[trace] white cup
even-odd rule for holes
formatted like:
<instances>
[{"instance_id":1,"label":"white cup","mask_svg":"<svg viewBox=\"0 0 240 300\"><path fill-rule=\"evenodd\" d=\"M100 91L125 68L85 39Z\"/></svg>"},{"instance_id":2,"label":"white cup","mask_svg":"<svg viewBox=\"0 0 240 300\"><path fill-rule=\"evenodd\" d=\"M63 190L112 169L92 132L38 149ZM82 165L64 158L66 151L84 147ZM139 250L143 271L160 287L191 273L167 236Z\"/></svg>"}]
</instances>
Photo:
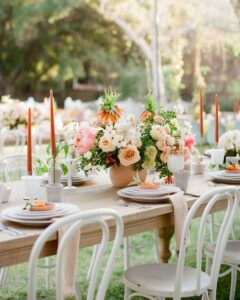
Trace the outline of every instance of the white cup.
<instances>
[{"instance_id":1,"label":"white cup","mask_svg":"<svg viewBox=\"0 0 240 300\"><path fill-rule=\"evenodd\" d=\"M187 189L189 181L190 173L190 171L188 170L182 170L180 171L174 172L175 185L181 189L181 190L185 192Z\"/></svg>"},{"instance_id":2,"label":"white cup","mask_svg":"<svg viewBox=\"0 0 240 300\"><path fill-rule=\"evenodd\" d=\"M39 198L40 196L41 190L41 186L42 178L43 177L34 175L30 175L28 176L22 176L22 180L24 185L24 196L29 198L31 199L35 198Z\"/></svg>"},{"instance_id":3,"label":"white cup","mask_svg":"<svg viewBox=\"0 0 240 300\"><path fill-rule=\"evenodd\" d=\"M0 184L0 203L5 203L9 202L9 200L11 192L11 188L3 184Z\"/></svg>"},{"instance_id":4,"label":"white cup","mask_svg":"<svg viewBox=\"0 0 240 300\"><path fill-rule=\"evenodd\" d=\"M170 155L168 159L168 162L167 163L169 171L173 173L180 171L184 169L184 157L180 155Z\"/></svg>"},{"instance_id":5,"label":"white cup","mask_svg":"<svg viewBox=\"0 0 240 300\"><path fill-rule=\"evenodd\" d=\"M224 160L224 157L225 153L224 149L212 149L211 152L211 164L218 165L219 165L223 164Z\"/></svg>"},{"instance_id":6,"label":"white cup","mask_svg":"<svg viewBox=\"0 0 240 300\"><path fill-rule=\"evenodd\" d=\"M47 200L48 202L61 203L62 201L62 195L63 185L61 184L50 184L46 185L46 192Z\"/></svg>"}]
</instances>

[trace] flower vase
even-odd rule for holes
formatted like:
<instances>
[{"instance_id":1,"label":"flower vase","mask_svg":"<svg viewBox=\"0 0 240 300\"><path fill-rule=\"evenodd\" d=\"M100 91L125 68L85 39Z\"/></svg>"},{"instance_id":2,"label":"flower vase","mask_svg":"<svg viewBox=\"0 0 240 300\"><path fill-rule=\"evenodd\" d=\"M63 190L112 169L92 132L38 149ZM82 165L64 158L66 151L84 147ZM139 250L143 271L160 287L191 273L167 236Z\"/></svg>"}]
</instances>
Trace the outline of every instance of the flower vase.
<instances>
[{"instance_id":1,"label":"flower vase","mask_svg":"<svg viewBox=\"0 0 240 300\"><path fill-rule=\"evenodd\" d=\"M54 170L52 167L50 170L49 168L48 175L48 182L50 185L55 184L61 184L61 169L57 168Z\"/></svg>"},{"instance_id":2,"label":"flower vase","mask_svg":"<svg viewBox=\"0 0 240 300\"><path fill-rule=\"evenodd\" d=\"M139 176L141 180L141 181L145 181L145 180L147 176L147 171L145 170L139 170L141 171L134 170L133 166L117 166L115 165L110 167L109 172L110 179L112 183L115 187L121 188L125 187L134 180L133 177L137 176L137 172Z\"/></svg>"},{"instance_id":3,"label":"flower vase","mask_svg":"<svg viewBox=\"0 0 240 300\"><path fill-rule=\"evenodd\" d=\"M46 186L47 201L49 202L60 203L62 202L62 195L63 185L61 184L49 184L47 185Z\"/></svg>"}]
</instances>

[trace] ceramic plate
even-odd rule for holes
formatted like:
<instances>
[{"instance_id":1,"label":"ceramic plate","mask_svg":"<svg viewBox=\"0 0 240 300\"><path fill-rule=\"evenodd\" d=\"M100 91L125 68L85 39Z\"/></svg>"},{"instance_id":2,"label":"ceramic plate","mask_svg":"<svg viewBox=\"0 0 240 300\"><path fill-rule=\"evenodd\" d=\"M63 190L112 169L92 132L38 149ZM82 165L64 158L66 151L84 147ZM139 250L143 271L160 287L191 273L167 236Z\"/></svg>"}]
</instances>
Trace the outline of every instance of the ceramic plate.
<instances>
[{"instance_id":1,"label":"ceramic plate","mask_svg":"<svg viewBox=\"0 0 240 300\"><path fill-rule=\"evenodd\" d=\"M142 189L137 186L129 187L122 189L121 190L122 193L132 196L140 196L155 197L153 198L165 195L171 193L175 193L180 191L180 189L178 187L166 185L162 185L159 189Z\"/></svg>"},{"instance_id":2,"label":"ceramic plate","mask_svg":"<svg viewBox=\"0 0 240 300\"><path fill-rule=\"evenodd\" d=\"M175 193L166 194L162 196L153 197L145 196L139 196L126 194L121 192L121 190L120 189L117 193L119 196L131 199L137 202L145 202L156 203L163 202L167 200L168 200L170 195L175 194Z\"/></svg>"},{"instance_id":3,"label":"ceramic plate","mask_svg":"<svg viewBox=\"0 0 240 300\"><path fill-rule=\"evenodd\" d=\"M228 177L221 175L218 171L216 172L212 172L208 174L213 180L225 183L232 184L236 184L240 183L240 179L239 177L235 178L237 177Z\"/></svg>"}]
</instances>

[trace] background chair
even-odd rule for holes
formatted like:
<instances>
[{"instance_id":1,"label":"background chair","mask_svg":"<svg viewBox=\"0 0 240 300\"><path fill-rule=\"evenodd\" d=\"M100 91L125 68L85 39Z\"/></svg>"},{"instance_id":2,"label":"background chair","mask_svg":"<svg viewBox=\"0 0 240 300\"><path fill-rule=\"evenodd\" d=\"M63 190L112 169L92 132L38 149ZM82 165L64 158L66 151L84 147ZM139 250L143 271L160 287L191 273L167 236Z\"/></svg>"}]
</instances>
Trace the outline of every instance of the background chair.
<instances>
[{"instance_id":1,"label":"background chair","mask_svg":"<svg viewBox=\"0 0 240 300\"><path fill-rule=\"evenodd\" d=\"M26 170L27 162L27 158L25 154L18 154L16 155L11 155L3 157L0 160L0 164L2 176L3 181L8 182L13 181L20 180L22 176L27 174L27 168ZM35 155L32 155L33 162L33 166L34 168L34 163L38 160L40 160L44 165L44 161L40 157Z\"/></svg>"},{"instance_id":2,"label":"background chair","mask_svg":"<svg viewBox=\"0 0 240 300\"><path fill-rule=\"evenodd\" d=\"M222 264L229 266L230 268L226 271L220 274L219 273L219 277L223 277L231 273L231 283L229 300L233 300L235 299L235 295L237 279L237 272L240 272L240 241L236 239L234 229L232 229L232 236L233 240L229 240L227 243L226 248L223 255ZM213 260L214 253L216 249L216 243L215 241L211 241L211 243L207 244L205 249L205 253L207 257L206 264L206 272L210 274L212 260Z\"/></svg>"},{"instance_id":3,"label":"background chair","mask_svg":"<svg viewBox=\"0 0 240 300\"><path fill-rule=\"evenodd\" d=\"M26 137L24 133L18 130L12 130L6 129L0 132L0 153L4 154L3 155L7 153L8 155L11 154L20 154L24 152L24 148L26 141Z\"/></svg>"},{"instance_id":4,"label":"background chair","mask_svg":"<svg viewBox=\"0 0 240 300\"><path fill-rule=\"evenodd\" d=\"M207 143L211 145L215 144L215 120L211 120L209 124L207 135ZM226 130L223 124L221 123L219 123L219 137L225 133L226 131Z\"/></svg>"},{"instance_id":5,"label":"background chair","mask_svg":"<svg viewBox=\"0 0 240 300\"><path fill-rule=\"evenodd\" d=\"M223 187L210 192L202 196L194 203L189 212L186 219L183 231L178 261L176 265L172 264L147 264L128 268L124 275L124 282L127 287L124 300L131 299L136 296L142 296L151 299L162 299L169 297L178 300L184 297L200 296L207 297L211 299L216 299L216 290L217 280L223 255L226 245L237 210L239 206L239 191L234 187ZM211 210L216 203L222 199L226 199L228 205L224 215L218 235L215 249L213 257L213 261L210 275L202 271L203 250L207 219ZM186 266L185 263L186 250L188 243L190 226L193 218L200 206L206 202L208 203L203 211L198 232L196 258L197 256L196 268ZM130 293L132 289L134 292Z\"/></svg>"},{"instance_id":6,"label":"background chair","mask_svg":"<svg viewBox=\"0 0 240 300\"><path fill-rule=\"evenodd\" d=\"M86 225L94 223L98 224L102 231L102 237L100 245L97 250L97 253L94 262L93 271L90 278L87 296L88 300L96 299L97 300L103 300L105 296L106 291L112 272L113 265L120 246L123 235L123 221L119 214L113 210L109 209L100 209L96 210L91 210L86 212L82 212L60 219L49 226L38 238L32 250L29 261L28 282L28 300L36 300L36 282L37 260L44 245L52 235L58 231L62 226L69 225L64 235L59 244L57 252L56 273L56 300L64 300L63 289L63 274L64 270L62 270L63 259L63 255L65 248L69 241L74 235L79 234L79 229ZM105 249L109 239L109 228L107 223L105 220L106 217L110 217L114 219L116 224L116 231L111 252L108 259L103 276L102 276L96 296L95 295L96 285L99 271Z\"/></svg>"}]
</instances>

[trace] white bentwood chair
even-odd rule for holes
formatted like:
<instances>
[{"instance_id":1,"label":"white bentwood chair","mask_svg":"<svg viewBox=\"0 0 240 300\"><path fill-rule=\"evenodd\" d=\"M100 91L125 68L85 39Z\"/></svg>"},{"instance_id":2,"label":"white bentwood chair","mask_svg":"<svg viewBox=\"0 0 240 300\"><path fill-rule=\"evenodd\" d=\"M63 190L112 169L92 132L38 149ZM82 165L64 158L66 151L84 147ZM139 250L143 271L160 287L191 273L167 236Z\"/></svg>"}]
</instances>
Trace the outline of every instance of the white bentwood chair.
<instances>
[{"instance_id":1,"label":"white bentwood chair","mask_svg":"<svg viewBox=\"0 0 240 300\"><path fill-rule=\"evenodd\" d=\"M232 236L233 240L229 240L227 243L223 256L222 260L222 264L230 267L229 269L219 275L219 277L223 277L231 273L231 283L229 300L233 300L235 299L235 295L237 279L237 272L240 272L240 240L236 240L235 234L233 230ZM216 247L216 243L211 241L211 243L207 244L205 248L205 253L207 257L206 264L206 273L210 273L211 268L211 264L214 254Z\"/></svg>"},{"instance_id":2,"label":"white bentwood chair","mask_svg":"<svg viewBox=\"0 0 240 300\"><path fill-rule=\"evenodd\" d=\"M121 216L115 211L111 209L98 209L79 213L60 219L52 224L39 236L32 249L29 261L28 278L28 300L36 300L36 284L37 260L45 243L48 241L51 236L64 226L69 225L63 237L58 245L56 267L56 300L64 300L63 281L63 255L65 248L71 237L79 233L79 231L83 226L95 223L101 227L102 233L102 238L96 254L93 267L93 271L91 274L87 295L87 300L103 300L104 298L111 275L116 256L120 247L123 234L123 222ZM109 218L114 219L116 226L116 230L111 252L107 261L105 269L95 296L96 286L98 274L103 257L109 238L110 233L109 230L109 226L106 221L106 217Z\"/></svg>"},{"instance_id":3,"label":"white bentwood chair","mask_svg":"<svg viewBox=\"0 0 240 300\"><path fill-rule=\"evenodd\" d=\"M125 293L125 300L131 299L136 296L142 296L148 299L162 299L169 297L178 300L183 297L202 296L202 299L216 299L216 289L219 272L223 255L227 242L239 204L240 195L236 187L221 187L209 192L197 199L191 208L187 216L184 226L181 242L180 250L177 264L148 264L131 267L130 266L124 274L124 282L128 288ZM221 224L216 242L216 247L217 251L214 252L212 266L210 275L202 271L203 250L205 234L207 226L206 222L210 212L216 203L224 199L227 201L227 207ZM185 266L186 251L188 243L189 232L192 220L197 211L203 203L208 203L204 209L201 217L197 239L196 268Z\"/></svg>"}]
</instances>

